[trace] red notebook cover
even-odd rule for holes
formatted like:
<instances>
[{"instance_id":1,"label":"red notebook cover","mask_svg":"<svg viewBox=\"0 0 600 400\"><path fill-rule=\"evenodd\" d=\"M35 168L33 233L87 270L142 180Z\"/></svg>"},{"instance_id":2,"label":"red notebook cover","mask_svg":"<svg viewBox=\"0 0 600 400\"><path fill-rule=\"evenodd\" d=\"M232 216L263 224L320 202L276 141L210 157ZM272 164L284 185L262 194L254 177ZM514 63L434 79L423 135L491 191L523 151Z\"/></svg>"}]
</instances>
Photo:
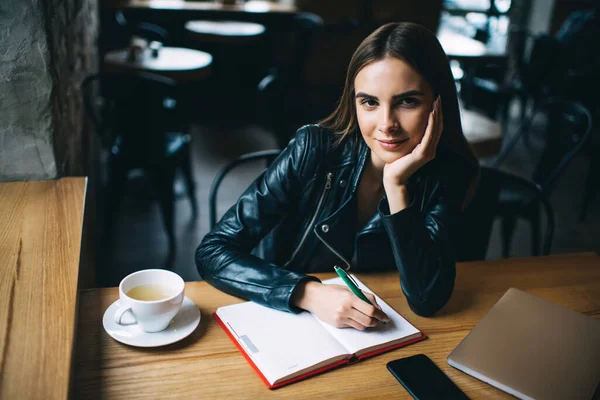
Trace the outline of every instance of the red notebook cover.
<instances>
[{"instance_id":1,"label":"red notebook cover","mask_svg":"<svg viewBox=\"0 0 600 400\"><path fill-rule=\"evenodd\" d=\"M245 350L233 336L230 331L216 313L213 313L213 317L218 323L254 370L269 389L276 389L281 387L322 373L341 366L352 364L365 359L417 342L422 340L427 337L425 333L421 332L421 336L414 338L410 340L364 354L358 357L352 356L347 359L339 361L309 372L279 383L272 385L269 382L252 360Z\"/></svg>"}]
</instances>

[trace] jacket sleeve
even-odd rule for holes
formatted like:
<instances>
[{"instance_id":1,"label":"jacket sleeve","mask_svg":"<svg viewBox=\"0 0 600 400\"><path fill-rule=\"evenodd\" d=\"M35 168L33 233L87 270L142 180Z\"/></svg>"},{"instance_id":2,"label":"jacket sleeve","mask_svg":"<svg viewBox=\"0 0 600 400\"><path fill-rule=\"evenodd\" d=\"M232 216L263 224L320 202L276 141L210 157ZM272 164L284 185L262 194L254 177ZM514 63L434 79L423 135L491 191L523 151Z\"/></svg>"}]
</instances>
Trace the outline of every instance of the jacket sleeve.
<instances>
[{"instance_id":1,"label":"jacket sleeve","mask_svg":"<svg viewBox=\"0 0 600 400\"><path fill-rule=\"evenodd\" d=\"M299 312L289 303L294 291L301 281L319 279L283 269L279 266L252 255L251 251L287 214L293 210L306 179L310 179L314 173L312 166L306 167L306 158L311 145L310 127L306 126L300 129L288 146L260 177L254 181L241 196L235 205L228 210L213 230L206 235L196 251L195 260L200 276L213 286L227 293L283 311Z\"/></svg>"},{"instance_id":2,"label":"jacket sleeve","mask_svg":"<svg viewBox=\"0 0 600 400\"><path fill-rule=\"evenodd\" d=\"M451 242L452 232L460 213L460 201L451 198L447 183L437 182L429 194L426 187L418 189L423 192L413 194L411 204L405 209L390 215L387 199L383 199L379 206L379 212L389 238L394 259L400 275L401 286L410 307L417 314L423 316L432 316L444 306L452 294L456 272L455 263Z\"/></svg>"}]
</instances>

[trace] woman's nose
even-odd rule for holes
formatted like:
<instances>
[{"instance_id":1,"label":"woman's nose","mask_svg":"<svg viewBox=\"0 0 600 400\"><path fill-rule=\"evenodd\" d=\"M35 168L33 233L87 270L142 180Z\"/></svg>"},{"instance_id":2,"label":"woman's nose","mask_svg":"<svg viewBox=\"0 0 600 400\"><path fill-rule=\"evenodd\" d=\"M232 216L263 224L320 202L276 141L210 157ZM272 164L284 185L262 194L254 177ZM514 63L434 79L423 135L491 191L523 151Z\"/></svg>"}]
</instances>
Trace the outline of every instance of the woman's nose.
<instances>
[{"instance_id":1,"label":"woman's nose","mask_svg":"<svg viewBox=\"0 0 600 400\"><path fill-rule=\"evenodd\" d=\"M399 129L399 125L397 120L394 114L391 110L382 110L379 117L378 126L378 130L386 134L393 133Z\"/></svg>"}]
</instances>

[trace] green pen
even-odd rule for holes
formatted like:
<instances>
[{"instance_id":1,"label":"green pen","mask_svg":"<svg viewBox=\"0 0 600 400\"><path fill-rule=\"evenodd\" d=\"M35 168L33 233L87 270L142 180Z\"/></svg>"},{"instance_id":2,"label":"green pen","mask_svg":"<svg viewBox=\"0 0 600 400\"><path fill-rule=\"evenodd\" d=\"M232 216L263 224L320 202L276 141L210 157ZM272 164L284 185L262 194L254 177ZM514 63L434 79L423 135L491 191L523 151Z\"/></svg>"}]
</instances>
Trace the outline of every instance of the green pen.
<instances>
[{"instance_id":1,"label":"green pen","mask_svg":"<svg viewBox=\"0 0 600 400\"><path fill-rule=\"evenodd\" d=\"M373 305L357 286L350 276L346 273L344 269L343 269L338 266L334 266L335 271L349 288L354 294L362 300L371 305ZM382 324L386 326L386 322L382 321L378 321Z\"/></svg>"}]
</instances>

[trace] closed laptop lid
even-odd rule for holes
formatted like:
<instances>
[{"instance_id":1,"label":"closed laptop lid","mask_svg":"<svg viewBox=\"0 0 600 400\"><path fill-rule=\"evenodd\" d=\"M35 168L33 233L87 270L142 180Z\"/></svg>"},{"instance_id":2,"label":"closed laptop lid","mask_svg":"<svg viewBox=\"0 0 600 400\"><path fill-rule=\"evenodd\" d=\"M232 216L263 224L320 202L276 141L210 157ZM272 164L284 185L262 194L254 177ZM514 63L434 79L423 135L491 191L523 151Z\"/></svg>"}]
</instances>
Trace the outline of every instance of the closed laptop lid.
<instances>
[{"instance_id":1,"label":"closed laptop lid","mask_svg":"<svg viewBox=\"0 0 600 400\"><path fill-rule=\"evenodd\" d=\"M600 381L600 321L568 309L511 287L447 358L450 365L517 397L527 399L591 399Z\"/></svg>"}]
</instances>

